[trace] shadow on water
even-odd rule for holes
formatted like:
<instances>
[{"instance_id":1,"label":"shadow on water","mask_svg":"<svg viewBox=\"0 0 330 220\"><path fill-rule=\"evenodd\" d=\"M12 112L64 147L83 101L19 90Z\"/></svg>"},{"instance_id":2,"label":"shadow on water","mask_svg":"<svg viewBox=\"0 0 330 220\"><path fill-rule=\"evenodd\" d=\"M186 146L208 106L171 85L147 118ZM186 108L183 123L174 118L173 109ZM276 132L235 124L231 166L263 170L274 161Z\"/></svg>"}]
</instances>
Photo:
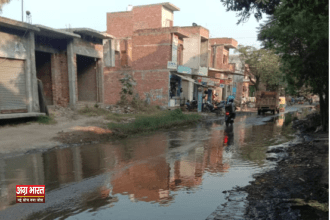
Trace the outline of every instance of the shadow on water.
<instances>
[{"instance_id":1,"label":"shadow on water","mask_svg":"<svg viewBox=\"0 0 330 220\"><path fill-rule=\"evenodd\" d=\"M222 191L237 185L245 185L252 180L252 174L267 165L266 156L267 147L292 140L291 121L299 115L289 113L280 115L261 125L252 124L259 119L245 116L238 116L233 126L226 127L223 120L204 122L184 130L179 129L147 136L110 143L89 145L54 150L42 153L38 153L4 159L0 163L1 192L0 203L0 218L15 219L28 215L30 220L42 217L53 219L77 218L126 219L147 219L155 216L159 219L182 219L182 215L187 219L205 219L215 208L225 200ZM46 186L46 203L37 205L31 204L15 204L15 186L21 184L37 184Z\"/></svg>"}]
</instances>

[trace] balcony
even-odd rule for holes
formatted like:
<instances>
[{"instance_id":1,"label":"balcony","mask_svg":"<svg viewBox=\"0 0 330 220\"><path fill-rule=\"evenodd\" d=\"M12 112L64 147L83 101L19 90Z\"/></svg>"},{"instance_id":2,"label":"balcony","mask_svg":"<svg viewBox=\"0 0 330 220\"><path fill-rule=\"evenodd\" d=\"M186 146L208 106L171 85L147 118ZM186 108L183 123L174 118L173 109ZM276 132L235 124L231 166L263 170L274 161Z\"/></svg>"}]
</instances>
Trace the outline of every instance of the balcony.
<instances>
[{"instance_id":1,"label":"balcony","mask_svg":"<svg viewBox=\"0 0 330 220\"><path fill-rule=\"evenodd\" d=\"M223 45L228 48L237 48L238 43L237 42L235 39L231 38L211 38L210 40L209 38L210 45Z\"/></svg>"}]
</instances>

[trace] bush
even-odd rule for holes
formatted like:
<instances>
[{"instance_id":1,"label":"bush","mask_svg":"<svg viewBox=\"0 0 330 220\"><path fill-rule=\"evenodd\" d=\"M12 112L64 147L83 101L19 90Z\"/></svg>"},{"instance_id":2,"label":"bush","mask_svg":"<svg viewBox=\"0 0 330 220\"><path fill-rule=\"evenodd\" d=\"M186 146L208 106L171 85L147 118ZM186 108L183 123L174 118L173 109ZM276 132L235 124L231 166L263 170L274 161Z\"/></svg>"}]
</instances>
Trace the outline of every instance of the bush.
<instances>
[{"instance_id":1,"label":"bush","mask_svg":"<svg viewBox=\"0 0 330 220\"><path fill-rule=\"evenodd\" d=\"M41 116L37 117L37 122L40 124L55 124L57 123L56 120L55 120L53 115L49 115L51 116Z\"/></svg>"}]
</instances>

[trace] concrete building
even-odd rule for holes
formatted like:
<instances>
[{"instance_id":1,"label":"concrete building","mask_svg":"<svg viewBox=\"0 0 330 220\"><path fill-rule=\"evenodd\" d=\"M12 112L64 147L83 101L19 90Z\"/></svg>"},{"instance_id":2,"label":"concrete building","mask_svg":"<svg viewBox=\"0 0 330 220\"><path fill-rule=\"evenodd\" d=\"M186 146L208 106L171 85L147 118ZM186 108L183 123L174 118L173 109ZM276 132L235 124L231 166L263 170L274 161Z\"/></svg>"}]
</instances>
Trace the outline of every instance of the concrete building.
<instances>
[{"instance_id":1,"label":"concrete building","mask_svg":"<svg viewBox=\"0 0 330 220\"><path fill-rule=\"evenodd\" d=\"M187 83L187 85L183 84L184 88L183 90L185 98L189 100L197 99L197 91L200 86L204 87L205 86L198 82L198 78L207 77L208 75L209 53L208 49L209 39L209 30L203 27L199 26L189 26L187 27L182 27L184 31L189 32L189 38L185 38L184 40L183 61L183 65L190 67L192 70L191 76L194 81Z\"/></svg>"},{"instance_id":2,"label":"concrete building","mask_svg":"<svg viewBox=\"0 0 330 220\"><path fill-rule=\"evenodd\" d=\"M40 115L38 88L37 87L37 79L42 80L46 105L57 105L67 107L76 108L79 103L83 105L86 103L104 103L103 74L103 68L114 66L115 62L115 57L114 38L110 35L104 34L94 30L86 28L79 28L67 30L61 30L55 29L41 25L32 25L0 17L0 35L1 39L0 46L0 92L1 96L0 101L0 118L12 118L34 116Z\"/></svg>"},{"instance_id":3,"label":"concrete building","mask_svg":"<svg viewBox=\"0 0 330 220\"><path fill-rule=\"evenodd\" d=\"M35 46L34 37L35 33L41 30L37 27L33 26L29 24L1 17L0 18L0 119L45 115L44 113L40 113L39 107L38 90L37 86L35 62Z\"/></svg>"}]
</instances>

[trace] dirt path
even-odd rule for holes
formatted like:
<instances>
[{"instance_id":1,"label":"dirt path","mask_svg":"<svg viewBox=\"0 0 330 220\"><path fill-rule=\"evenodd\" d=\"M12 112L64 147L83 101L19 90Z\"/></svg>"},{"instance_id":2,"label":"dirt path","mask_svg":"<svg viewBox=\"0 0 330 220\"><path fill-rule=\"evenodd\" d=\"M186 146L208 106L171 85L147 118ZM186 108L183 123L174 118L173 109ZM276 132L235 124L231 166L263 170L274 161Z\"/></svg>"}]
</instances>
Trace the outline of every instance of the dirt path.
<instances>
[{"instance_id":1,"label":"dirt path","mask_svg":"<svg viewBox=\"0 0 330 220\"><path fill-rule=\"evenodd\" d=\"M57 146L61 144L60 139L55 140L55 137L59 137L63 134L72 133L91 131L95 133L105 133L110 131L104 129L109 121L104 120L102 116L96 117L88 117L80 115L72 111L66 109L66 110L59 111L54 110L50 113L55 115L56 124L50 125L33 122L16 125L8 125L0 127L0 154L14 153L19 152L25 152L34 149L48 149Z\"/></svg>"}]
</instances>

